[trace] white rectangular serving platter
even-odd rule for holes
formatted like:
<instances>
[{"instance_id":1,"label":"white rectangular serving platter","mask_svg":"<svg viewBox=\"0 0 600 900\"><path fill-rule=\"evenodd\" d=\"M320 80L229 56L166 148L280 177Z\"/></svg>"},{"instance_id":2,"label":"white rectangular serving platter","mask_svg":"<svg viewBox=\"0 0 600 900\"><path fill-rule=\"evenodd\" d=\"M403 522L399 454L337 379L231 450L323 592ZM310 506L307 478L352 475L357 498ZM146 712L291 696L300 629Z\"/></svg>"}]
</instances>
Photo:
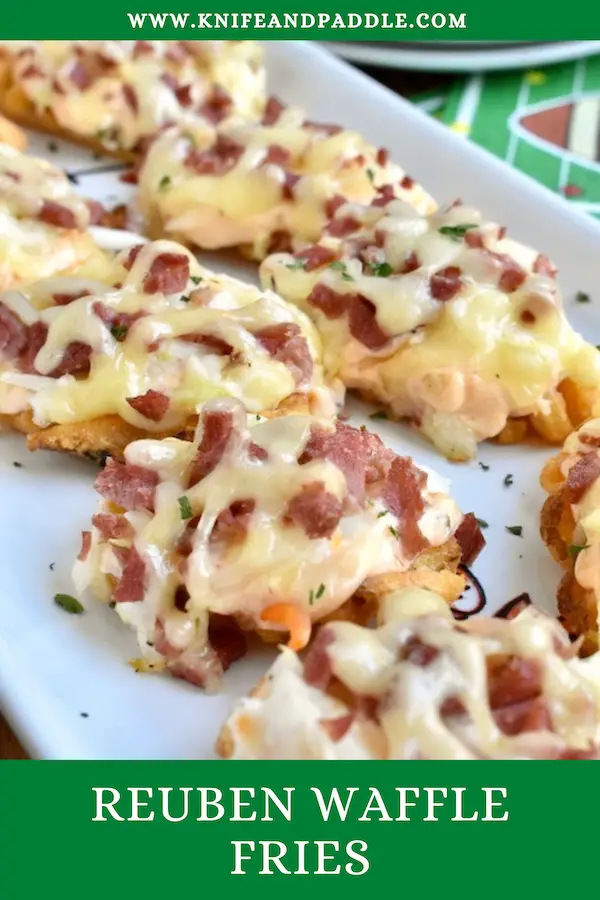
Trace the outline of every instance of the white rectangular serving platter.
<instances>
[{"instance_id":1,"label":"white rectangular serving platter","mask_svg":"<svg viewBox=\"0 0 600 900\"><path fill-rule=\"evenodd\" d=\"M0 705L34 758L211 758L215 737L234 699L249 690L276 653L262 648L234 666L226 676L222 693L214 697L169 677L136 675L126 662L137 653L134 638L111 610L87 599L85 615L69 616L52 602L55 592L73 592L70 570L97 499L92 486L97 469L92 463L45 453L29 454L20 436L0 435ZM312 119L339 123L359 130L373 142L389 148L393 156L441 202L460 198L483 209L486 215L509 227L511 234L551 256L559 266L567 310L575 324L594 343L600 343L599 287L600 225L568 207L567 203L447 129L313 43L266 43L270 89L286 101L304 106ZM440 458L420 437L401 425L367 419L373 409L352 400L350 407L354 424L365 422L393 447L453 479L453 491L463 509L487 521L487 546L474 569L487 593L487 614L526 590L537 604L552 611L559 570L548 556L538 536L538 517L543 498L538 483L539 470L550 450L482 445L479 458L490 468L486 472L476 463L453 465ZM113 163L40 136L32 136L31 150L74 172L81 192L112 205L132 191L120 182ZM201 255L201 261L256 281L255 268ZM575 304L575 292L582 290L592 297L590 304ZM506 532L505 526L522 525L522 538ZM513 475L513 485L503 486L507 474Z\"/></svg>"}]
</instances>

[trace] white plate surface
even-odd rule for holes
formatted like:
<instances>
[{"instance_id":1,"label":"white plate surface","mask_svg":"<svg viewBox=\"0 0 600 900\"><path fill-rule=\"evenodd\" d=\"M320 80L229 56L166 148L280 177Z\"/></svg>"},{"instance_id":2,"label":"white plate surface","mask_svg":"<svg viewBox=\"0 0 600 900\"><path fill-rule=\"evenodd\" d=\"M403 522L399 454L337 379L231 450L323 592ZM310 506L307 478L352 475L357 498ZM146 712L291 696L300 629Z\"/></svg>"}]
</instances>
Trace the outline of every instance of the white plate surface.
<instances>
[{"instance_id":1,"label":"white plate surface","mask_svg":"<svg viewBox=\"0 0 600 900\"><path fill-rule=\"evenodd\" d=\"M97 498L91 486L97 470L92 463L41 452L29 454L19 436L2 434L0 442L0 703L32 755L53 758L206 758L212 756L214 737L234 698L252 686L274 654L264 649L239 663L226 675L223 693L210 698L196 688L168 678L136 675L126 663L136 652L134 639L111 610L87 600L85 615L69 616L51 602L55 592L72 592L70 569ZM314 119L339 122L361 130L373 142L391 148L393 155L441 201L459 197L484 209L489 216L510 227L512 234L550 255L560 266L566 306L576 325L595 343L600 343L598 268L600 225L570 208L564 201L450 131L315 45L287 43L267 44L270 84L285 100L305 105ZM487 546L475 568L486 589L489 613L524 590L535 602L552 610L559 572L538 538L538 516L543 497L537 478L547 453L542 449L482 446L479 458L491 467L486 473L477 464L453 465L440 458L419 436L396 424L366 419L371 408L352 402L353 422L367 422L392 446L452 478L455 494L463 508L488 521ZM62 146L50 153L46 138L34 137L31 148L77 173L81 192L112 203L132 190L119 182L113 163L94 161L89 153ZM227 270L254 280L255 269L242 263ZM595 302L579 306L573 299L577 290L587 291ZM522 539L505 532L509 525L522 525ZM513 487L504 488L503 479L512 473ZM218 266L217 257L201 257L203 261Z\"/></svg>"},{"instance_id":2,"label":"white plate surface","mask_svg":"<svg viewBox=\"0 0 600 900\"><path fill-rule=\"evenodd\" d=\"M600 41L566 41L562 42L516 43L487 43L483 45L479 42L402 43L332 42L326 45L347 60L360 64L389 67L397 69L445 72L478 72L524 68L573 60L600 52Z\"/></svg>"}]
</instances>

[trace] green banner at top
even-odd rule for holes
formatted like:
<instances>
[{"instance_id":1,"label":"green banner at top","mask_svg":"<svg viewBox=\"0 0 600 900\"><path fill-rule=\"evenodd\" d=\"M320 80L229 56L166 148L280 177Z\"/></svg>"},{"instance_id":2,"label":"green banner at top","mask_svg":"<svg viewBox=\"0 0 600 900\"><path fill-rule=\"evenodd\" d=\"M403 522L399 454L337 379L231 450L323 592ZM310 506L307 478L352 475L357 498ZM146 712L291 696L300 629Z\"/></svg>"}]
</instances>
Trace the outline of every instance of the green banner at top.
<instances>
[{"instance_id":1,"label":"green banner at top","mask_svg":"<svg viewBox=\"0 0 600 900\"><path fill-rule=\"evenodd\" d=\"M600 5L575 0L559 15L552 13L547 4L506 0L501 4L489 4L476 0L453 0L449 3L404 0L397 4L384 0L375 0L367 5L351 0L342 6L329 0L302 0L297 4L273 0L268 5L254 4L248 0L191 3L187 0L106 0L100 5L84 5L67 0L58 5L33 0L26 4L4 4L1 17L0 39L122 39L129 38L160 39L182 38L191 39L301 39L343 41L547 41L589 39L600 35Z\"/></svg>"}]
</instances>

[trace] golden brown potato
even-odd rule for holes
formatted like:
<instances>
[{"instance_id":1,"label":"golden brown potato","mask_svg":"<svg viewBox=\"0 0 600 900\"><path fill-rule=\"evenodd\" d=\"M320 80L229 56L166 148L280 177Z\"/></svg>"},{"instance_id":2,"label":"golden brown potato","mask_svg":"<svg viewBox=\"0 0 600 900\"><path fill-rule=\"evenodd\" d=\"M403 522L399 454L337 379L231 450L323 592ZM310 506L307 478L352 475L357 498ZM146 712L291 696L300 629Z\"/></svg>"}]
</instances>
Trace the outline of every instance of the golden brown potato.
<instances>
[{"instance_id":1,"label":"golden brown potato","mask_svg":"<svg viewBox=\"0 0 600 900\"><path fill-rule=\"evenodd\" d=\"M578 584L572 572L568 572L561 581L558 592L558 602L559 614L563 625L570 634L577 637L582 641L579 651L582 656L587 656L597 651L599 647L597 617L598 613L596 599L593 591L587 591Z\"/></svg>"},{"instance_id":2,"label":"golden brown potato","mask_svg":"<svg viewBox=\"0 0 600 900\"><path fill-rule=\"evenodd\" d=\"M579 653L585 656L598 650L598 601L595 593L582 587L576 579L575 570L578 548L573 549L576 524L566 479L560 467L568 454L563 452L547 461L543 469L540 478L542 486L549 494L541 510L540 533L552 556L566 572L561 581L557 595L559 614L564 627L571 635L580 639Z\"/></svg>"},{"instance_id":3,"label":"golden brown potato","mask_svg":"<svg viewBox=\"0 0 600 900\"><path fill-rule=\"evenodd\" d=\"M147 437L160 439L174 435L168 432L160 433L155 432L149 433L137 428L115 415L110 415L87 421L65 424L56 424L41 428L34 423L30 412L22 412L14 415L0 415L0 423L27 436L27 446L32 451L42 449L63 452L102 461L108 456L121 458L126 447L132 441ZM263 415L268 418L288 414L308 414L310 410L310 397L304 394L293 394L286 398L277 409L265 411ZM187 425L177 433L177 436L192 441L197 423L197 416L189 419Z\"/></svg>"},{"instance_id":4,"label":"golden brown potato","mask_svg":"<svg viewBox=\"0 0 600 900\"><path fill-rule=\"evenodd\" d=\"M20 151L26 150L27 145L27 137L24 131L11 121L4 116L0 116L0 143L5 143Z\"/></svg>"}]
</instances>

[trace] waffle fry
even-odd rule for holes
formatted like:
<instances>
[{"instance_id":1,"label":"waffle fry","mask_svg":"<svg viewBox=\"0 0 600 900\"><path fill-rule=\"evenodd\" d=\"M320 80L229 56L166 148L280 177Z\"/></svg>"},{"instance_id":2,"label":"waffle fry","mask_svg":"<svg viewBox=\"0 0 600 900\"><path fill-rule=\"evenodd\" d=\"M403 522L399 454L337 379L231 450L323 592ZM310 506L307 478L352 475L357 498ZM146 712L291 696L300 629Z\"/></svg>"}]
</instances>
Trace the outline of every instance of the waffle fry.
<instances>
[{"instance_id":1,"label":"waffle fry","mask_svg":"<svg viewBox=\"0 0 600 900\"><path fill-rule=\"evenodd\" d=\"M202 399L231 394L242 398L255 415L281 410L334 413L343 393L323 380L318 336L307 317L274 295L202 268L182 246L168 242L156 242L124 251L111 262L101 280L63 276L34 283L21 293L10 292L0 296L0 320L10 338L0 356L0 412L5 424L27 434L30 449L45 448L103 458L107 455L121 456L128 443L147 435L193 434L197 420L197 408Z\"/></svg>"},{"instance_id":2,"label":"waffle fry","mask_svg":"<svg viewBox=\"0 0 600 900\"><path fill-rule=\"evenodd\" d=\"M20 125L42 131L127 162L137 162L149 143L165 125L177 121L204 121L211 124L232 119L260 118L265 101L265 77L260 46L252 41L213 42L144 41L138 42L114 41L31 41L15 47L5 45L0 51L0 112Z\"/></svg>"},{"instance_id":3,"label":"waffle fry","mask_svg":"<svg viewBox=\"0 0 600 900\"><path fill-rule=\"evenodd\" d=\"M542 486L549 495L541 512L541 536L553 557L566 571L558 591L558 607L564 626L573 636L581 639L581 653L588 654L598 649L598 624L600 588L596 575L600 556L600 481L600 420L592 418L567 438L561 453L546 462L540 478Z\"/></svg>"},{"instance_id":4,"label":"waffle fry","mask_svg":"<svg viewBox=\"0 0 600 900\"><path fill-rule=\"evenodd\" d=\"M366 628L343 621L325 624L303 660L286 648L267 674L247 696L236 703L217 740L216 751L224 759L600 759L600 672L596 660L580 660L556 621L531 607L511 619L475 619L459 624L454 621L444 600L435 593L414 588L398 590L382 598L378 628Z\"/></svg>"},{"instance_id":5,"label":"waffle fry","mask_svg":"<svg viewBox=\"0 0 600 900\"><path fill-rule=\"evenodd\" d=\"M572 329L564 313L553 266L546 257L507 238L504 229L483 219L479 212L458 202L425 217L401 201L383 193L368 206L340 202L318 243L292 253L273 253L261 266L262 281L302 308L315 322L323 338L325 367L340 376L346 386L384 406L391 419L409 420L447 457L458 462L475 458L479 442L490 438L505 445L537 437L551 444L561 443L592 407L600 392L600 353Z\"/></svg>"},{"instance_id":6,"label":"waffle fry","mask_svg":"<svg viewBox=\"0 0 600 900\"><path fill-rule=\"evenodd\" d=\"M376 613L381 597L406 584L441 590L449 602L456 600L466 584L459 563L471 560L484 543L474 516L463 516L436 477L387 449L374 434L323 418L284 414L256 421L237 400L221 400L204 405L194 442L143 440L126 447L124 465L111 460L95 484L103 499L85 537L74 575L79 590L90 589L98 599L114 602L121 618L135 628L150 670L165 670L210 689L244 643L243 632L255 632L267 643L287 641L296 649L303 649L318 623L342 620L366 625ZM227 648L210 631L221 627L229 632ZM133 606L149 615L130 617ZM167 561L157 569L152 560Z\"/></svg>"}]
</instances>

